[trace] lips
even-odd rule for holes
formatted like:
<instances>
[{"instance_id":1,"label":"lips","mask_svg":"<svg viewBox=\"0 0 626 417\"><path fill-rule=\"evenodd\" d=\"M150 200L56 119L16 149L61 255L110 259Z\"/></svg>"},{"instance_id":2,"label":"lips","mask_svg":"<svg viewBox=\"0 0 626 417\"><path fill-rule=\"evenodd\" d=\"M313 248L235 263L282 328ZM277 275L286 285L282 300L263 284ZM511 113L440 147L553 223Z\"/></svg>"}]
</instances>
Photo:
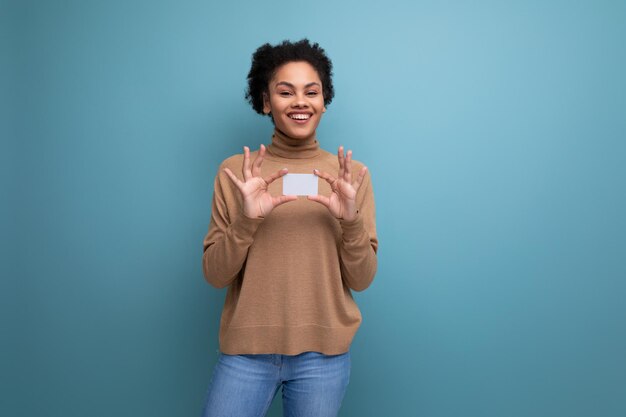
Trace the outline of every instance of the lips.
<instances>
[{"instance_id":1,"label":"lips","mask_svg":"<svg viewBox=\"0 0 626 417\"><path fill-rule=\"evenodd\" d=\"M312 117L312 113L302 113L292 112L294 113L289 113L288 116L294 123L299 124L306 124Z\"/></svg>"},{"instance_id":2,"label":"lips","mask_svg":"<svg viewBox=\"0 0 626 417\"><path fill-rule=\"evenodd\" d=\"M294 112L288 114L289 117L294 120L307 120L313 115L310 113L298 113Z\"/></svg>"}]
</instances>

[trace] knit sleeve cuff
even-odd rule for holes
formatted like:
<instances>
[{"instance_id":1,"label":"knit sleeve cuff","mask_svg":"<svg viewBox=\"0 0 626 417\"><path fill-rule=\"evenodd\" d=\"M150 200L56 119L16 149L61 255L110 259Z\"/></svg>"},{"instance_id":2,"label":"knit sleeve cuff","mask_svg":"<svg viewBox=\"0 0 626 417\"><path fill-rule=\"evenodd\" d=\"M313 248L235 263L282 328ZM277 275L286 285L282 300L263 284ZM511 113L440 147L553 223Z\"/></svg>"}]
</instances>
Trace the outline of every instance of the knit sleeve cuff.
<instances>
[{"instance_id":1,"label":"knit sleeve cuff","mask_svg":"<svg viewBox=\"0 0 626 417\"><path fill-rule=\"evenodd\" d=\"M262 222L263 222L264 218L251 218L246 216L245 214L241 213L237 218L231 225L231 229L235 236L239 238L244 240L251 239L254 234Z\"/></svg>"},{"instance_id":2,"label":"knit sleeve cuff","mask_svg":"<svg viewBox=\"0 0 626 417\"><path fill-rule=\"evenodd\" d=\"M363 220L359 212L355 218L355 219L348 221L341 219L339 221L343 231L344 240L352 240L356 239L361 236L364 230L364 225Z\"/></svg>"}]
</instances>

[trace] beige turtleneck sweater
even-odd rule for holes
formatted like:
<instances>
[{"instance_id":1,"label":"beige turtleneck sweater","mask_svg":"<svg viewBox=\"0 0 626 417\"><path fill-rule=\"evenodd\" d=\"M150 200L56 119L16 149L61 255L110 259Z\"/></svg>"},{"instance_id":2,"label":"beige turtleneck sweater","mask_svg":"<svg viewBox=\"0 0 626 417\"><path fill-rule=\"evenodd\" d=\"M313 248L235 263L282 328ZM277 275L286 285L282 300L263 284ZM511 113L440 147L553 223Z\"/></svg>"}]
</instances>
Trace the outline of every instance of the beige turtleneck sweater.
<instances>
[{"instance_id":1,"label":"beige turtleneck sweater","mask_svg":"<svg viewBox=\"0 0 626 417\"><path fill-rule=\"evenodd\" d=\"M265 218L252 219L243 214L241 193L222 170L227 167L242 180L243 154L237 154L223 161L215 180L210 225L204 241L203 270L206 280L217 288L228 287L221 318L219 337L220 350L227 354L278 354L295 355L310 350L330 355L346 353L363 318L352 296L351 290L362 291L370 285L376 272L378 240L376 234L373 190L368 172L357 194L358 215L355 220L348 222L334 218L325 206L302 197L277 207ZM286 166L290 173L312 173L315 168L336 176L338 172L337 155L321 150L315 137L305 142L288 137L276 128L261 167L262 178ZM271 195L282 195L282 178L269 185ZM332 190L326 181L318 178L319 194L328 196ZM357 173L363 165L353 159L352 173ZM251 152L251 162L255 159L258 151Z\"/></svg>"}]
</instances>

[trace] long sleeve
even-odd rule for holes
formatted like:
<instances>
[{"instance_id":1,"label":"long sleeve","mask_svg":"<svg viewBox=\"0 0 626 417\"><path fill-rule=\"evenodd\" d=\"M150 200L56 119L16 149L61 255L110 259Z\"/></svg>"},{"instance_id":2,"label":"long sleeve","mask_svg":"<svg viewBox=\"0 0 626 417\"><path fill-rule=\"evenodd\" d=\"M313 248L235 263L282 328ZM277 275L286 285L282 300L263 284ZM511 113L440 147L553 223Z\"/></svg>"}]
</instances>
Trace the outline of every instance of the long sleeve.
<instances>
[{"instance_id":1,"label":"long sleeve","mask_svg":"<svg viewBox=\"0 0 626 417\"><path fill-rule=\"evenodd\" d=\"M255 232L263 220L262 218L252 219L242 214L240 198L235 187L223 171L223 164L215 179L211 218L208 232L203 241L204 252L202 259L203 272L207 281L216 288L222 288L228 286L239 274L245 262Z\"/></svg>"},{"instance_id":2,"label":"long sleeve","mask_svg":"<svg viewBox=\"0 0 626 417\"><path fill-rule=\"evenodd\" d=\"M377 268L377 259L378 241L376 233L374 196L370 176L368 172L357 196L357 205L359 209L356 219L349 221L340 220L343 233L340 248L340 258L342 278L350 288L356 291L363 291L370 285L374 278Z\"/></svg>"}]
</instances>

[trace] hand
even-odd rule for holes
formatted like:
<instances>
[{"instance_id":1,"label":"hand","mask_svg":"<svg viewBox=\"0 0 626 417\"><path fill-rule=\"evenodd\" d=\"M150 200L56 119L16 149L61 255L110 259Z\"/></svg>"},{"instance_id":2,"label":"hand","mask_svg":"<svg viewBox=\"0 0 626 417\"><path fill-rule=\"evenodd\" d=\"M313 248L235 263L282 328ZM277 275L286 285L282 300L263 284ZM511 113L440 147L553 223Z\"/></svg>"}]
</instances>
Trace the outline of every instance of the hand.
<instances>
[{"instance_id":1,"label":"hand","mask_svg":"<svg viewBox=\"0 0 626 417\"><path fill-rule=\"evenodd\" d=\"M273 197L268 191L268 186L275 180L283 176L288 172L286 167L264 178L260 178L260 169L265 152L265 146L261 145L257 156L251 166L249 148L244 146L244 156L242 169L244 181L239 180L232 172L229 168L224 168L225 172L241 192L243 199L243 214L251 218L266 217L277 206L298 199L295 195Z\"/></svg>"},{"instance_id":2,"label":"hand","mask_svg":"<svg viewBox=\"0 0 626 417\"><path fill-rule=\"evenodd\" d=\"M321 178L325 179L331 186L332 192L329 197L319 195L307 197L308 199L322 204L328 208L330 212L334 217L348 221L354 220L357 214L356 197L368 167L362 167L358 174L357 178L352 184L352 174L351 169L352 155L352 151L348 149L347 156L344 156L344 150L342 145L338 150L339 171L337 179L325 172L314 170L314 174Z\"/></svg>"}]
</instances>

